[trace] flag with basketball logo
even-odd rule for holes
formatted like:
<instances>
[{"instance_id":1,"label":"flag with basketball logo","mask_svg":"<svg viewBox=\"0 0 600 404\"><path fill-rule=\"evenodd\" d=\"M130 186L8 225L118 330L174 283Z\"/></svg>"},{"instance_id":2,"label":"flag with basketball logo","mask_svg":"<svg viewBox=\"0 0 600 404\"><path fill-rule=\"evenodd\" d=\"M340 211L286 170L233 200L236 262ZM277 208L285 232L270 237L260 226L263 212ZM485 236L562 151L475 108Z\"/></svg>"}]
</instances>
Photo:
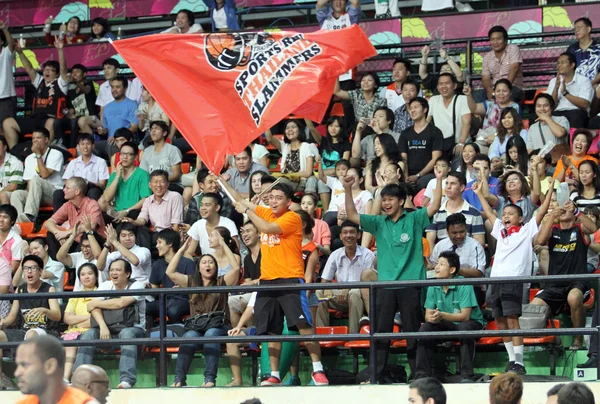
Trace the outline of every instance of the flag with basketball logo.
<instances>
[{"instance_id":1,"label":"flag with basketball logo","mask_svg":"<svg viewBox=\"0 0 600 404\"><path fill-rule=\"evenodd\" d=\"M154 35L116 41L113 45L205 163L214 172L219 172L224 162L225 154L238 154L253 140L290 114L320 122L329 104L336 78L369 57L376 55L376 51L361 28L356 25L345 29L301 34L292 32L216 33L197 35Z\"/></svg>"}]
</instances>

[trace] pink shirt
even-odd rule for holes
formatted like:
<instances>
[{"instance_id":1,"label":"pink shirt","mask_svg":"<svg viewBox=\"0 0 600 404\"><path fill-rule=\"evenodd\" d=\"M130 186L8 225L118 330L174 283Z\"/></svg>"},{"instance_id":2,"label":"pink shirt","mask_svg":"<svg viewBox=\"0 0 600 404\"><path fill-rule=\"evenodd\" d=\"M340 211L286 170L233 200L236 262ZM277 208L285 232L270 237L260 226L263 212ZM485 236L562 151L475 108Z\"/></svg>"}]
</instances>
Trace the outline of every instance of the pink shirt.
<instances>
[{"instance_id":1,"label":"pink shirt","mask_svg":"<svg viewBox=\"0 0 600 404\"><path fill-rule=\"evenodd\" d=\"M313 228L313 241L318 244L322 246L327 245L331 245L331 234L330 229L326 222L322 220L318 219L314 219L315 225Z\"/></svg>"},{"instance_id":2,"label":"pink shirt","mask_svg":"<svg viewBox=\"0 0 600 404\"><path fill-rule=\"evenodd\" d=\"M18 233L13 229L11 229L4 242L0 246L0 254L10 265L12 261L20 261L22 258L22 248L21 243L22 239Z\"/></svg>"},{"instance_id":3,"label":"pink shirt","mask_svg":"<svg viewBox=\"0 0 600 404\"><path fill-rule=\"evenodd\" d=\"M92 230L96 231L101 237L105 238L105 223L103 218L101 209L97 201L87 197L84 197L78 209L72 202L68 201L50 218L60 226L65 223L69 223L67 227L72 229L75 224L80 221L83 215L88 215L92 225ZM76 242L81 242L81 233L76 238Z\"/></svg>"},{"instance_id":4,"label":"pink shirt","mask_svg":"<svg viewBox=\"0 0 600 404\"><path fill-rule=\"evenodd\" d=\"M159 231L167 228L171 228L173 224L181 224L183 221L183 196L176 192L167 191L159 204L156 200L153 194L145 199L140 213L138 217L150 222L155 231Z\"/></svg>"},{"instance_id":5,"label":"pink shirt","mask_svg":"<svg viewBox=\"0 0 600 404\"><path fill-rule=\"evenodd\" d=\"M489 52L483 57L482 76L491 76L492 86L498 80L503 78L508 79L511 64L517 63L522 64L523 60L521 56L519 47L512 44L507 45L503 54L499 61L493 50ZM519 70L513 82L513 86L522 87L523 85L523 74L520 66Z\"/></svg>"}]
</instances>

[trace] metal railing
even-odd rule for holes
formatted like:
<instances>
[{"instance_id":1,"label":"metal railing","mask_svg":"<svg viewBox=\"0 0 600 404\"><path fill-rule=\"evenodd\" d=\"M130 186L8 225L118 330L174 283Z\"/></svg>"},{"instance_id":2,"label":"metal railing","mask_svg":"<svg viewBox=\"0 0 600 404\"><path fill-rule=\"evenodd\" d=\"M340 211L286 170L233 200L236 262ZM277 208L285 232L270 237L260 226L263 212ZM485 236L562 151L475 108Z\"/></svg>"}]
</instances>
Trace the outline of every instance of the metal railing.
<instances>
[{"instance_id":1,"label":"metal railing","mask_svg":"<svg viewBox=\"0 0 600 404\"><path fill-rule=\"evenodd\" d=\"M372 325L377 324L376 302L378 289L396 289L435 286L508 284L574 282L595 282L596 290L600 292L600 274L584 275L537 276L490 278L431 279L425 280L304 284L264 286L259 285L181 288L80 292L68 292L13 294L0 294L0 300L19 300L87 297L156 296L159 300L159 338L140 338L112 340L83 340L61 341L64 346L83 346L90 345L98 347L121 345L156 346L160 347L159 360L159 386L167 386L167 356L166 347L189 343L229 343L311 341L345 341L368 340L373 348L376 341L404 339L448 339L521 336L526 337L551 336L598 335L597 352L600 352L600 326L593 328L553 328L522 330L492 330L470 331L418 332L383 333L375 331L376 327L371 325L370 334L296 335L269 335L202 337L198 338L166 337L166 296L205 293L221 293L232 292L349 289L369 289L370 306L369 317ZM377 382L377 349L369 349L369 366L371 371L371 385ZM600 320L600 293L596 293L595 317ZM20 342L0 342L0 349L17 347ZM596 367L600 377L600 355Z\"/></svg>"}]
</instances>

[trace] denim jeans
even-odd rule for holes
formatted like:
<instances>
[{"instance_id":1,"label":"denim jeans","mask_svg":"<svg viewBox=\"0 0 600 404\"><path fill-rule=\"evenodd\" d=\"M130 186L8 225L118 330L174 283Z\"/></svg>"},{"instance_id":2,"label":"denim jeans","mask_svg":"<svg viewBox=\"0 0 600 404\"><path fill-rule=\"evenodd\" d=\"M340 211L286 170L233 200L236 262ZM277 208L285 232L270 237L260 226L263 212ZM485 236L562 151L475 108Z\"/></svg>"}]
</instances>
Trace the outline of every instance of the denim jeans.
<instances>
[{"instance_id":1,"label":"denim jeans","mask_svg":"<svg viewBox=\"0 0 600 404\"><path fill-rule=\"evenodd\" d=\"M119 365L120 377L120 382L126 382L133 386L136 382L136 372L137 346L133 345L120 345L121 352ZM81 364L91 364L95 350L95 346L81 346L78 350L74 367L75 371ZM124 328L118 335L111 335L111 338L116 339L143 338L145 333L142 328L134 327ZM99 339L100 331L98 328L91 328L80 337L80 340L90 340Z\"/></svg>"},{"instance_id":2,"label":"denim jeans","mask_svg":"<svg viewBox=\"0 0 600 404\"><path fill-rule=\"evenodd\" d=\"M217 372L221 349L220 344L216 343L209 343L203 344L199 342L195 344L184 344L180 345L176 364L176 375L175 382L180 382L185 385L187 375L194 355L197 350L204 345L204 355L206 367L204 374L204 379L205 383L209 382L216 383ZM204 337L226 336L229 326L220 328L212 328L206 331ZM183 335L184 338L201 338L202 334L196 331L190 330Z\"/></svg>"}]
</instances>

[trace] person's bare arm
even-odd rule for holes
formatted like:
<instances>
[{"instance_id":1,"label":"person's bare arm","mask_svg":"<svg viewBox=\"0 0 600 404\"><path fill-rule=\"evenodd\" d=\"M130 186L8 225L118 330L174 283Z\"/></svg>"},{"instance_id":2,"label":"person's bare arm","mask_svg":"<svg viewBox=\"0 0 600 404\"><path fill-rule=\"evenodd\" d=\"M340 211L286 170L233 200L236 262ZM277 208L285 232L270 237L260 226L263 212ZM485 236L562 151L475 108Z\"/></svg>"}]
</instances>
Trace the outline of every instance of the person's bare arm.
<instances>
[{"instance_id":1,"label":"person's bare arm","mask_svg":"<svg viewBox=\"0 0 600 404\"><path fill-rule=\"evenodd\" d=\"M553 193L555 192L554 187L554 181L556 181L552 178L549 178L548 181L549 190L543 203L539 209L538 208L538 213L536 215L535 219L538 225L542 222L542 220L548 211L551 201Z\"/></svg>"},{"instance_id":2,"label":"person's bare arm","mask_svg":"<svg viewBox=\"0 0 600 404\"><path fill-rule=\"evenodd\" d=\"M460 138L459 143L465 144L469 138L470 134L471 122L471 116L470 114L466 114L461 116L461 124L462 122L461 134Z\"/></svg>"},{"instance_id":3,"label":"person's bare arm","mask_svg":"<svg viewBox=\"0 0 600 404\"><path fill-rule=\"evenodd\" d=\"M485 116L486 113L484 104L476 102L472 95L472 90L471 86L467 83L465 83L463 89L463 93L467 98L467 103L470 111L473 114L481 116Z\"/></svg>"},{"instance_id":4,"label":"person's bare arm","mask_svg":"<svg viewBox=\"0 0 600 404\"><path fill-rule=\"evenodd\" d=\"M353 167L361 167L362 151L361 143L362 137L362 133L366 125L365 119L361 118L358 123L355 131L352 143L351 154L351 158L350 162Z\"/></svg>"},{"instance_id":5,"label":"person's bare arm","mask_svg":"<svg viewBox=\"0 0 600 404\"><path fill-rule=\"evenodd\" d=\"M343 100L349 101L350 100L350 96L348 91L342 90L340 87L339 79L336 79L333 95Z\"/></svg>"},{"instance_id":6,"label":"person's bare arm","mask_svg":"<svg viewBox=\"0 0 600 404\"><path fill-rule=\"evenodd\" d=\"M20 44L17 43L15 49L18 54L24 69L27 73L31 81L34 81L37 75L36 71L27 57L24 53L23 49L21 48Z\"/></svg>"},{"instance_id":7,"label":"person's bare arm","mask_svg":"<svg viewBox=\"0 0 600 404\"><path fill-rule=\"evenodd\" d=\"M330 0L317 0L316 4L316 8L319 9L325 8L329 1Z\"/></svg>"},{"instance_id":8,"label":"person's bare arm","mask_svg":"<svg viewBox=\"0 0 600 404\"><path fill-rule=\"evenodd\" d=\"M481 184L478 182L474 182L471 189L475 192L479 199L482 206L483 212L488 221L493 225L496 219L497 219L497 215L488 202L482 192Z\"/></svg>"},{"instance_id":9,"label":"person's bare arm","mask_svg":"<svg viewBox=\"0 0 600 404\"><path fill-rule=\"evenodd\" d=\"M274 137L270 128L265 133L265 135L267 142L277 149L280 153L282 148L280 140Z\"/></svg>"},{"instance_id":10,"label":"person's bare arm","mask_svg":"<svg viewBox=\"0 0 600 404\"><path fill-rule=\"evenodd\" d=\"M427 66L428 68L428 56L430 52L430 47L426 44L421 50L421 55L422 55L419 66L419 70L418 72L421 79L424 80L428 77Z\"/></svg>"},{"instance_id":11,"label":"person's bare arm","mask_svg":"<svg viewBox=\"0 0 600 404\"><path fill-rule=\"evenodd\" d=\"M419 172L420 176L423 176L430 173L434 170L435 163L438 158L442 156L442 151L433 151L432 153L432 157L431 159L425 167Z\"/></svg>"},{"instance_id":12,"label":"person's bare arm","mask_svg":"<svg viewBox=\"0 0 600 404\"><path fill-rule=\"evenodd\" d=\"M491 76L489 75L483 75L481 78L482 87L483 87L486 93L487 97L487 99L492 99L493 89L492 91Z\"/></svg>"},{"instance_id":13,"label":"person's bare arm","mask_svg":"<svg viewBox=\"0 0 600 404\"><path fill-rule=\"evenodd\" d=\"M353 198L352 193L352 186L354 182L354 178L350 176L346 176L342 181L344 187L345 195L345 199L346 219L356 224L360 225L360 216L356 209Z\"/></svg>"},{"instance_id":14,"label":"person's bare arm","mask_svg":"<svg viewBox=\"0 0 600 404\"><path fill-rule=\"evenodd\" d=\"M8 29L7 25L2 21L0 21L0 30L4 33L6 40L6 42L7 46L12 54L15 50L16 45L14 40Z\"/></svg>"},{"instance_id":15,"label":"person's bare arm","mask_svg":"<svg viewBox=\"0 0 600 404\"><path fill-rule=\"evenodd\" d=\"M434 171L436 178L436 185L432 201L426 209L429 217L433 217L438 211L441 205L442 193L442 183L443 175L441 171L434 169Z\"/></svg>"},{"instance_id":16,"label":"person's bare arm","mask_svg":"<svg viewBox=\"0 0 600 404\"><path fill-rule=\"evenodd\" d=\"M316 129L312 121L313 120L307 119L305 118L304 120L308 129L316 142L316 143L320 145L322 141L322 137L321 135Z\"/></svg>"},{"instance_id":17,"label":"person's bare arm","mask_svg":"<svg viewBox=\"0 0 600 404\"><path fill-rule=\"evenodd\" d=\"M187 250L190 246L192 240L190 236L186 241L176 253L169 263L169 264L166 270L166 275L177 285L181 287L188 287L188 275L182 274L177 272L177 269L182 257Z\"/></svg>"},{"instance_id":18,"label":"person's bare arm","mask_svg":"<svg viewBox=\"0 0 600 404\"><path fill-rule=\"evenodd\" d=\"M511 83L512 84L517 76L518 73L521 67L521 63L511 63L509 69L508 79Z\"/></svg>"},{"instance_id":19,"label":"person's bare arm","mask_svg":"<svg viewBox=\"0 0 600 404\"><path fill-rule=\"evenodd\" d=\"M54 45L57 50L58 55L60 72L60 76L62 80L68 83L70 80L68 72L67 63L66 58L64 52L64 42L59 40L56 36Z\"/></svg>"}]
</instances>

